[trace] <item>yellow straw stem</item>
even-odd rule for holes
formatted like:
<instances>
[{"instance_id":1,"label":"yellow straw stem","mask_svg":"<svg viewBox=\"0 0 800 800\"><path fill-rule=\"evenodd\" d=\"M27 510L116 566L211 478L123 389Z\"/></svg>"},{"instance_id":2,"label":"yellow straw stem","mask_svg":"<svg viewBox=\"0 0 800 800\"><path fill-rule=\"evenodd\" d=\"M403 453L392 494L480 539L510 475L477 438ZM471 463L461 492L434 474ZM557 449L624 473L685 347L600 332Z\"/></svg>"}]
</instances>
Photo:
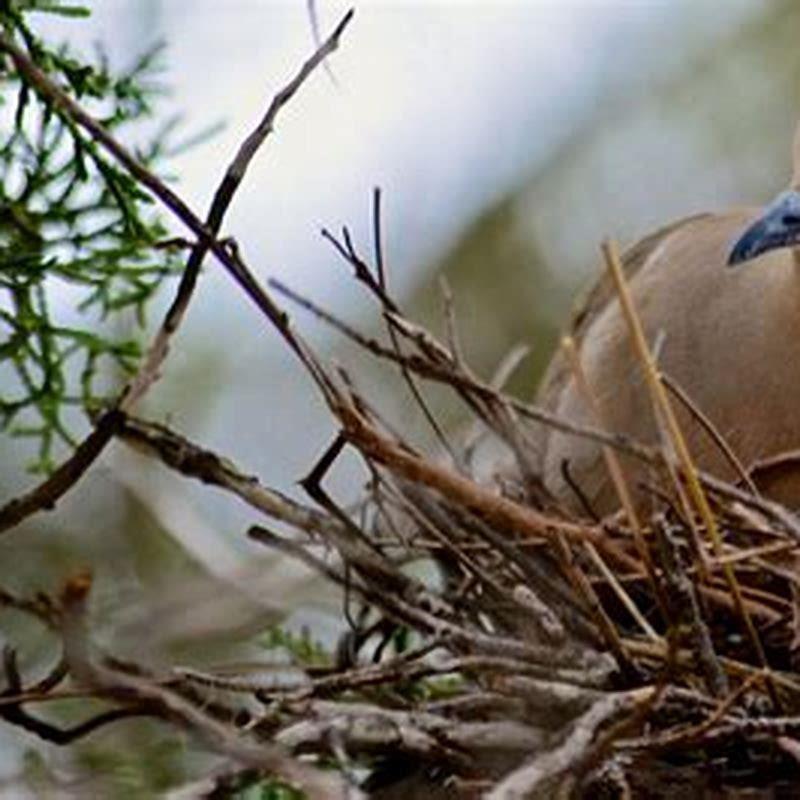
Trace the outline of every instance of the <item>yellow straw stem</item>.
<instances>
[{"instance_id":1,"label":"yellow straw stem","mask_svg":"<svg viewBox=\"0 0 800 800\"><path fill-rule=\"evenodd\" d=\"M689 450L648 345L625 278L616 245L612 240L606 240L602 245L602 252L617 292L635 352L640 361L656 412L660 413L684 476L690 496L707 531L718 561L724 556L720 531L692 460ZM744 603L742 594L732 566L729 562L721 561L723 573L730 590L733 600L760 665L767 668L766 657L758 634Z\"/></svg>"}]
</instances>

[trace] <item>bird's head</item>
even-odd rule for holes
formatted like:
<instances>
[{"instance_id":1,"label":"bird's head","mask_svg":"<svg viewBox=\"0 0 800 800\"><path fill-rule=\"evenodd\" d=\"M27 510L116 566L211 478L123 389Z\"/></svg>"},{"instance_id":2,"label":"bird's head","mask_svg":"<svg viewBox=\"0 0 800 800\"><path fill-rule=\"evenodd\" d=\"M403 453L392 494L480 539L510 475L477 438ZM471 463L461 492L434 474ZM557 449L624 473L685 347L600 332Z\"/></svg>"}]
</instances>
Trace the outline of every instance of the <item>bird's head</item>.
<instances>
[{"instance_id":1,"label":"bird's head","mask_svg":"<svg viewBox=\"0 0 800 800\"><path fill-rule=\"evenodd\" d=\"M774 249L800 245L800 123L795 132L793 150L793 177L788 190L781 193L747 229L741 234L732 247L728 260L729 266L734 266Z\"/></svg>"},{"instance_id":2,"label":"bird's head","mask_svg":"<svg viewBox=\"0 0 800 800\"><path fill-rule=\"evenodd\" d=\"M777 197L754 222L752 222L736 241L729 255L728 264L734 266L754 258L770 250L800 244L800 192L793 189L784 192Z\"/></svg>"}]
</instances>

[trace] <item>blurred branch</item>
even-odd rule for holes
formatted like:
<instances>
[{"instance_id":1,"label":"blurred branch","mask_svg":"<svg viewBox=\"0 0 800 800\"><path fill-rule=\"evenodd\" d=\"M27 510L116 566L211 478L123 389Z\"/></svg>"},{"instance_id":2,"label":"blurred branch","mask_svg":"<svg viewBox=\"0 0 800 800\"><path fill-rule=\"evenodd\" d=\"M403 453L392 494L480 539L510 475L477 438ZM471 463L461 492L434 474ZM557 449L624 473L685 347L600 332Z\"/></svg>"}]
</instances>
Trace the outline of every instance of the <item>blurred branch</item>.
<instances>
[{"instance_id":1,"label":"blurred branch","mask_svg":"<svg viewBox=\"0 0 800 800\"><path fill-rule=\"evenodd\" d=\"M100 697L123 704L123 709L117 713L132 713L143 708L151 715L161 717L187 729L214 750L246 766L258 769L302 786L310 800L331 800L350 796L341 780L334 775L322 773L293 759L283 748L262 742L253 742L233 725L226 724L208 713L204 708L171 689L148 678L146 673L136 674L96 661L88 634L86 616L86 603L91 583L84 576L69 580L62 593L63 633L66 660L73 678L92 689Z\"/></svg>"}]
</instances>

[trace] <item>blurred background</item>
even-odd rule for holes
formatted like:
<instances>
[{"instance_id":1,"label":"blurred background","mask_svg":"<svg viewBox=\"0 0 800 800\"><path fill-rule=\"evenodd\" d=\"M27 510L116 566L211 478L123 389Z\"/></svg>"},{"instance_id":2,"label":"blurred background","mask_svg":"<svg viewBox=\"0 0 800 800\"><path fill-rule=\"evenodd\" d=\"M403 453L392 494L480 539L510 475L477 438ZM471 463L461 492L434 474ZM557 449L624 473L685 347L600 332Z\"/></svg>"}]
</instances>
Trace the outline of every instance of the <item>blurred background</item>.
<instances>
[{"instance_id":1,"label":"blurred background","mask_svg":"<svg viewBox=\"0 0 800 800\"><path fill-rule=\"evenodd\" d=\"M442 332L440 276L453 288L465 354L476 371L487 378L507 352L521 341L533 349L510 385L515 393L530 398L575 295L598 273L598 241L608 235L630 243L659 225L701 211L765 202L788 181L791 139L800 104L800 6L793 0L553 0L549 2L360 2L341 48L288 105L233 205L225 226L261 279L279 278L367 332L379 329L377 310L319 232L348 225L364 254L371 254L371 193L382 187L386 263L394 295L411 317ZM143 653L175 653L190 662L218 663L252 655L258 644L240 642L283 616L328 641L335 637L339 611L330 595L293 565L279 564L244 540L253 513L216 493L185 482L116 445L52 515L41 515L0 540L0 579L16 591L52 590L74 570L89 564L96 575L95 616L99 639ZM174 186L199 211L204 211L230 158L274 95L315 47L308 4L262 0L96 0L92 22L48 21L47 33L87 48L100 41L114 63L127 64L156 41L166 41L164 115L182 113L186 135L221 122L221 131L168 164ZM226 456L270 485L290 493L334 435L326 410L280 340L210 260L198 294L161 380L141 411ZM363 387L372 387L370 366L338 336L297 310L295 321L322 353L349 366ZM409 395L369 389L398 425L434 451ZM33 481L24 471L25 443L4 441L0 469L3 501ZM127 750L149 748L169 765L178 745L147 724L128 728ZM31 745L15 729L0 728L0 775L14 773ZM358 496L363 477L346 458L330 479L330 490L344 503ZM320 0L314 6L324 38L350 4ZM436 412L451 430L463 422L459 409L433 391ZM48 655L47 644L32 638L23 665L36 667ZM121 752L94 742L80 751L89 762ZM24 622L4 614L3 635L13 638ZM156 325L169 292L149 318Z\"/></svg>"}]
</instances>

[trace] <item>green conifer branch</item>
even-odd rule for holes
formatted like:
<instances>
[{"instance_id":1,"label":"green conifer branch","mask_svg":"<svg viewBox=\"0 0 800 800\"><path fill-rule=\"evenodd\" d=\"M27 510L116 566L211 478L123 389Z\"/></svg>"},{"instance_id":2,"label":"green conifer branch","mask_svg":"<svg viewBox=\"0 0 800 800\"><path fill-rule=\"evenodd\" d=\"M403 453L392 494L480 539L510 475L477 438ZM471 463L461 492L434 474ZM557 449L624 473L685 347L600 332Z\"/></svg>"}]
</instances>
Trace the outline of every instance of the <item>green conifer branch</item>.
<instances>
[{"instance_id":1,"label":"green conifer branch","mask_svg":"<svg viewBox=\"0 0 800 800\"><path fill-rule=\"evenodd\" d=\"M162 282L182 266L175 250L157 246L169 234L148 197L134 180L100 152L96 144L58 109L41 99L7 60L0 60L0 431L35 439L38 453L31 466L35 471L50 472L60 447L74 444L71 429L80 422L76 409L91 411L104 401L100 379L132 372L141 353L135 330L145 324L146 309ZM86 17L88 9L75 3L38 0L0 0L0 25L52 80L101 119L105 127L127 140L152 113L161 90L155 80L160 49L152 48L125 71L115 71L101 53L90 60L62 44L52 46L34 31L36 12ZM150 169L159 168L167 151L163 129L137 148L137 155Z\"/></svg>"}]
</instances>

